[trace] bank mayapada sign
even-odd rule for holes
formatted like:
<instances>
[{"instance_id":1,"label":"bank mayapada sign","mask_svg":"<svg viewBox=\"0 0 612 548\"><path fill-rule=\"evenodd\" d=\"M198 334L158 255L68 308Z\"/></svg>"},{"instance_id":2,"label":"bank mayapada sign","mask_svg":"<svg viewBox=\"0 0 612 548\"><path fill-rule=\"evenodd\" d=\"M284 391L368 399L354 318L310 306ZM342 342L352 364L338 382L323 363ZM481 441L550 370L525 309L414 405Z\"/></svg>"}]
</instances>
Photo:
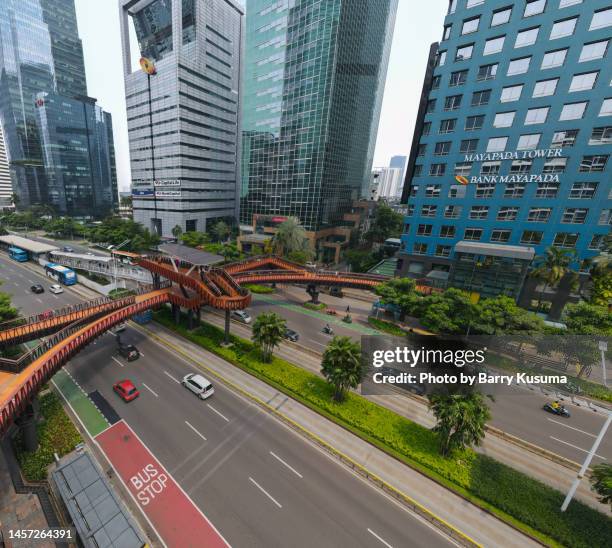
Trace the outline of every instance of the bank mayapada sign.
<instances>
[{"instance_id":1,"label":"bank mayapada sign","mask_svg":"<svg viewBox=\"0 0 612 548\"><path fill-rule=\"evenodd\" d=\"M507 160L531 160L541 158L550 159L563 157L563 149L536 149L534 150L511 151L505 152L491 152L468 154L464 155L464 162L480 163L485 162L493 162ZM528 174L486 175L476 175L468 178L463 176L455 176L455 180L462 185L485 183L560 183L559 174Z\"/></svg>"}]
</instances>

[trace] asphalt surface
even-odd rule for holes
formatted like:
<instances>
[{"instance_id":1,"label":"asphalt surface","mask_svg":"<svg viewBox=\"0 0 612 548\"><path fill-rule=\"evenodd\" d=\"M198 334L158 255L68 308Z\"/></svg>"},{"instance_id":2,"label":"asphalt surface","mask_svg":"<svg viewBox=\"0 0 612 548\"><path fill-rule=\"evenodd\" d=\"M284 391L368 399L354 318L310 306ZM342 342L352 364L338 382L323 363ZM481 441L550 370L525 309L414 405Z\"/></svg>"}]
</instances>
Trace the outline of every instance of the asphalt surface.
<instances>
[{"instance_id":1,"label":"asphalt surface","mask_svg":"<svg viewBox=\"0 0 612 548\"><path fill-rule=\"evenodd\" d=\"M232 546L245 546L330 546L396 547L403 546L443 546L451 544L449 540L431 527L270 416L224 387L215 383L215 395L202 402L176 381L196 369L131 327L122 336L122 342L135 344L143 354L138 360L128 363L116 354L116 340L109 333L75 357L67 367L77 382L88 392L98 390L138 435L193 499ZM126 405L112 391L111 385L124 377L132 380L141 391L141 397Z\"/></svg>"}]
</instances>

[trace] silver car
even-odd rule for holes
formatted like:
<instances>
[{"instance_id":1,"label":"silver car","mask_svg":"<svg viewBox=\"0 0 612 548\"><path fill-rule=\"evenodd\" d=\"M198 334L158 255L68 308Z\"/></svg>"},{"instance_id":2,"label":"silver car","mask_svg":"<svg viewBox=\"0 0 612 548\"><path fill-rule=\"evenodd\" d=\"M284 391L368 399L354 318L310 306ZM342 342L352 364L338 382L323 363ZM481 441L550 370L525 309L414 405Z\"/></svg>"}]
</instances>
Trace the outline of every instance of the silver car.
<instances>
[{"instance_id":1,"label":"silver car","mask_svg":"<svg viewBox=\"0 0 612 548\"><path fill-rule=\"evenodd\" d=\"M185 376L181 382L182 385L191 391L203 400L209 398L214 392L214 387L206 378L201 375L192 373Z\"/></svg>"}]
</instances>

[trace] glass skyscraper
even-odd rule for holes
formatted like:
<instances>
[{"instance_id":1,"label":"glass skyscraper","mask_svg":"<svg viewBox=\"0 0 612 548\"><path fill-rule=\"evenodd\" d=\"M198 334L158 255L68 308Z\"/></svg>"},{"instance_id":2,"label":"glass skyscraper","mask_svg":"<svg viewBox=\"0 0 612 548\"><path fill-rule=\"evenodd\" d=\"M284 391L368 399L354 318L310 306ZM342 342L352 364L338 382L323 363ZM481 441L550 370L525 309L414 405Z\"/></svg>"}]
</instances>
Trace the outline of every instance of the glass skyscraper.
<instances>
[{"instance_id":1,"label":"glass skyscraper","mask_svg":"<svg viewBox=\"0 0 612 548\"><path fill-rule=\"evenodd\" d=\"M610 43L612 36L612 2L608 0L532 0L510 3L500 0L452 0L444 24L442 40L432 48L404 188L403 202L409 204L402 241L401 272L416 277L427 277L485 296L503 293L519 298L528 263L551 246L575 250L574 269L587 272L590 260L599 253L612 222L612 62ZM530 297L523 290L522 303L531 305Z\"/></svg>"},{"instance_id":2,"label":"glass skyscraper","mask_svg":"<svg viewBox=\"0 0 612 548\"><path fill-rule=\"evenodd\" d=\"M297 217L308 231L314 232L343 224L343 216L368 187L397 4L395 0L247 0L247 17L243 124L243 143L240 221L250 225L256 216Z\"/></svg>"},{"instance_id":3,"label":"glass skyscraper","mask_svg":"<svg viewBox=\"0 0 612 548\"><path fill-rule=\"evenodd\" d=\"M0 209L10 208L13 204L12 195L12 188L9 167L4 140L4 137L1 125L0 126Z\"/></svg>"},{"instance_id":4,"label":"glass skyscraper","mask_svg":"<svg viewBox=\"0 0 612 548\"><path fill-rule=\"evenodd\" d=\"M59 214L78 215L61 196L68 196L75 190L69 181L75 171L99 173L102 179L90 180L89 187L79 185L77 193L82 204L89 204L89 208L79 207L79 216L98 217L109 213L116 205L116 181L112 135L107 133L108 142L98 148L107 150L105 162L114 164L103 173L92 163L100 159L93 150L80 156L81 165L68 167L65 176L59 176L59 172L64 169L64 152L69 156L73 153L73 144L61 139L62 134L81 124L78 118L70 122L65 115L57 127L52 127L53 118L48 118L44 127L40 125L39 106L40 92L55 96L58 104L64 99L66 104L77 100L83 103L73 111L79 113L93 100L86 97L87 92L82 49L77 27L74 0L1 0L0 5L0 123L3 129L13 188L21 208L39 204L51 204ZM98 136L91 133L84 140L94 147ZM96 188L104 188L105 200L98 200ZM60 140L48 140L51 135ZM59 188L65 182L70 186ZM44 143L41 137L42 132L45 136Z\"/></svg>"}]
</instances>

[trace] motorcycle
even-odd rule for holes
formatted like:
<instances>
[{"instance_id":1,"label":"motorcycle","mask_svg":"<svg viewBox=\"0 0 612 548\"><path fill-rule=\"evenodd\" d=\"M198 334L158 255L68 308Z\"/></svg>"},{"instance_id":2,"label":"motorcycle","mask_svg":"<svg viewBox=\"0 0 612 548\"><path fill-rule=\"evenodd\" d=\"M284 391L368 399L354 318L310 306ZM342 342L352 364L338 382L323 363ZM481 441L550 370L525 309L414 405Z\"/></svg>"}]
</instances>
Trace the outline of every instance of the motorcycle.
<instances>
[{"instance_id":1,"label":"motorcycle","mask_svg":"<svg viewBox=\"0 0 612 548\"><path fill-rule=\"evenodd\" d=\"M332 335L333 337L334 333L333 330L331 327L327 326L325 326L322 331L325 334Z\"/></svg>"},{"instance_id":2,"label":"motorcycle","mask_svg":"<svg viewBox=\"0 0 612 548\"><path fill-rule=\"evenodd\" d=\"M543 410L556 415L568 418L571 416L570 413L564 406L560 405L558 407L554 407L551 403L547 403L543 405Z\"/></svg>"}]
</instances>

